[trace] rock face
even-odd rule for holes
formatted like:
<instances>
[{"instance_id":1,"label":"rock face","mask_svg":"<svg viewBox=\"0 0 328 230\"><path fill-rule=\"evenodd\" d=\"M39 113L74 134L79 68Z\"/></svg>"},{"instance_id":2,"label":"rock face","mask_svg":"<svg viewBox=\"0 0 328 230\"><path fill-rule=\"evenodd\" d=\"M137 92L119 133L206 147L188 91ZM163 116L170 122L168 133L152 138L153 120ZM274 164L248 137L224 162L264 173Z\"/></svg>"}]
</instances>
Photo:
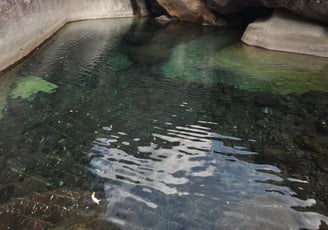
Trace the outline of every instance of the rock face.
<instances>
[{"instance_id":1,"label":"rock face","mask_svg":"<svg viewBox=\"0 0 328 230\"><path fill-rule=\"evenodd\" d=\"M169 14L178 18L183 21L211 24L223 25L217 16L246 11L247 8L258 9L254 12L260 13L266 9L280 9L279 13L275 13L271 18L263 20L259 20L249 25L242 39L246 44L260 47L272 50L285 51L289 52L313 55L323 57L328 57L328 35L327 28L324 24L328 23L328 0L297 0L293 1L283 0L252 0L248 1L240 0L157 0ZM292 13L282 13L283 9L287 11ZM297 16L293 15L292 12L296 14ZM243 18L240 14L238 17ZM317 24L314 20L321 24ZM242 18L241 21L246 21ZM254 13L249 14L253 16Z\"/></svg>"},{"instance_id":2,"label":"rock face","mask_svg":"<svg viewBox=\"0 0 328 230\"><path fill-rule=\"evenodd\" d=\"M160 4L170 15L178 18L182 21L201 23L214 24L216 24L216 19L214 15L213 15L208 7L203 1L199 0L157 0Z\"/></svg>"},{"instance_id":3,"label":"rock face","mask_svg":"<svg viewBox=\"0 0 328 230\"><path fill-rule=\"evenodd\" d=\"M300 15L309 18L323 22L328 24L328 1L324 0L297 0L293 1L283 0L252 0L248 1L240 0L157 0L172 16L175 16L184 21L198 22L203 21L207 23L213 23L215 19L212 12L217 12L223 14L236 13L248 7L279 8L283 8Z\"/></svg>"},{"instance_id":4,"label":"rock face","mask_svg":"<svg viewBox=\"0 0 328 230\"><path fill-rule=\"evenodd\" d=\"M265 19L259 19L249 25L241 38L243 42L249 45L256 46L272 50L284 51L296 53L306 54L324 57L328 57L328 30L324 27L314 22L305 20L286 11L278 10L269 18Z\"/></svg>"},{"instance_id":5,"label":"rock face","mask_svg":"<svg viewBox=\"0 0 328 230\"><path fill-rule=\"evenodd\" d=\"M1 0L0 5L0 71L3 70L28 54L53 34L65 24L72 21L89 19L106 18L131 17L135 15L143 15L147 14L146 6L144 0L119 0L121 1L113 0L36 0Z\"/></svg>"}]
</instances>

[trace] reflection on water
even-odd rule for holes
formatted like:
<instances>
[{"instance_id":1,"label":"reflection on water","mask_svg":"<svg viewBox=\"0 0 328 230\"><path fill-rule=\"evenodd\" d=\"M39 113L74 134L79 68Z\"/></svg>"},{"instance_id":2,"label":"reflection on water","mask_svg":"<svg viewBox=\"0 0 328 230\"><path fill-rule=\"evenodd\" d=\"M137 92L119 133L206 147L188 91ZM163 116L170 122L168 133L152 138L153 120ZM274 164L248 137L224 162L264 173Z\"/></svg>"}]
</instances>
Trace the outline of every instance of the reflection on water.
<instances>
[{"instance_id":1,"label":"reflection on water","mask_svg":"<svg viewBox=\"0 0 328 230\"><path fill-rule=\"evenodd\" d=\"M273 229L324 228L328 222L327 160L328 144L327 128L328 112L327 86L319 83L326 79L324 60L313 58L309 67L303 64L300 56L258 51L263 57L261 66L256 60L257 55L238 43L239 31L180 24L161 25L151 21L136 22L130 19L81 22L70 24L24 62L1 77L0 105L2 110L0 125L0 228L30 226L55 227L60 222L59 226L93 226L98 222L106 230L110 221L123 229ZM25 98L13 98L8 96L17 86L19 79L28 79L31 75L41 78L58 86L52 94L37 91ZM99 205L93 203L90 196L93 191L101 201ZM300 78L295 84L289 84L296 72ZM61 197L54 205L53 198ZM316 79L308 82L309 76ZM49 210L57 210L48 215Z\"/></svg>"},{"instance_id":2,"label":"reflection on water","mask_svg":"<svg viewBox=\"0 0 328 230\"><path fill-rule=\"evenodd\" d=\"M328 220L323 216L309 212L299 213L290 207L310 207L316 203L314 199L302 200L292 196L296 193L283 184L283 178L279 176L280 169L274 166L266 164L254 164L238 159L238 155L252 155L257 153L247 151L239 138L226 136L211 132L211 125L200 122L184 127L178 126L174 127L175 122L166 128L155 130L147 141L132 136L127 138L128 133L121 134L112 130L108 137L97 138L93 143L91 153L94 157L91 163L93 171L99 176L109 180L105 184L107 207L106 218L126 229L136 228L177 229L212 229L224 227L228 229L233 229L243 226L248 226L253 229L265 224L267 229L304 228L312 228L320 225L320 220ZM225 139L233 143L233 147L223 145ZM137 143L126 143L125 139L132 140ZM258 216L258 220L253 220L254 216Z\"/></svg>"}]
</instances>

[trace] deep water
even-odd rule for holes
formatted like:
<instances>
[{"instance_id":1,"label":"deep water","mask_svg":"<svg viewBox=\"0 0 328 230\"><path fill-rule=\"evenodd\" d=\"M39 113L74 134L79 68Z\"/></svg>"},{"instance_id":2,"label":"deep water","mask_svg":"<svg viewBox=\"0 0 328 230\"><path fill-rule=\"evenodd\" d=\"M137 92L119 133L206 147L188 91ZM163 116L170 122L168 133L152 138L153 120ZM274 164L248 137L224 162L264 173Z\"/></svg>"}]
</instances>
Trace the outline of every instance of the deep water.
<instances>
[{"instance_id":1,"label":"deep water","mask_svg":"<svg viewBox=\"0 0 328 230\"><path fill-rule=\"evenodd\" d=\"M114 225L122 229L314 229L328 227L328 59L269 51L245 46L239 42L241 31L179 23L161 24L152 20L117 19L85 21L69 24L21 63L0 76L0 220L0 229L23 229L66 229L73 228L107 229ZM93 191L100 204L91 199Z\"/></svg>"}]
</instances>

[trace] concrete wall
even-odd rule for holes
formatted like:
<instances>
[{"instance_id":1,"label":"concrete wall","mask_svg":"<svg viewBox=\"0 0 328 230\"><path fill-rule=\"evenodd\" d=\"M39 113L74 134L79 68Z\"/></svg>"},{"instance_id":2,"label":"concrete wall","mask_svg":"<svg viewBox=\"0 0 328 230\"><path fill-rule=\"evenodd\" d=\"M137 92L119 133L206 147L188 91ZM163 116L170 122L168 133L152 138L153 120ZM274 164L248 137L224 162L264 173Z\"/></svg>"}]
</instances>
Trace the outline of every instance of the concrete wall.
<instances>
[{"instance_id":1,"label":"concrete wall","mask_svg":"<svg viewBox=\"0 0 328 230\"><path fill-rule=\"evenodd\" d=\"M135 15L133 3L138 5L140 15L145 15L147 12L144 0L133 1L131 0L0 0L0 71L1 71L13 64L28 54L67 23L73 21L89 19L106 18L131 17Z\"/></svg>"}]
</instances>

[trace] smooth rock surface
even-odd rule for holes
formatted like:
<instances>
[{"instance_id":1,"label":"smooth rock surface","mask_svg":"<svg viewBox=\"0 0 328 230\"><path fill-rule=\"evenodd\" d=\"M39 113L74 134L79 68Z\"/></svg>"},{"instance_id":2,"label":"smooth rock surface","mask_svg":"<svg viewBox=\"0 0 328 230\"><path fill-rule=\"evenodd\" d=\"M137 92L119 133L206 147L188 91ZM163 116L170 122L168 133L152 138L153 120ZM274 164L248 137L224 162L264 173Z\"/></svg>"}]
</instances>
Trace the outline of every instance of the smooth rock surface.
<instances>
[{"instance_id":1,"label":"smooth rock surface","mask_svg":"<svg viewBox=\"0 0 328 230\"><path fill-rule=\"evenodd\" d=\"M66 23L73 21L89 19L106 18L131 17L137 14L142 15L147 14L146 6L144 0L139 1L123 0L55 0L1 0L0 5L0 72L28 54L56 32Z\"/></svg>"},{"instance_id":2,"label":"smooth rock surface","mask_svg":"<svg viewBox=\"0 0 328 230\"><path fill-rule=\"evenodd\" d=\"M293 1L283 0L252 0L248 1L240 0L203 0L205 1L197 0L158 0L159 3L166 9L168 13L184 21L197 22L205 22L213 25L215 21L214 12L222 14L228 14L242 11L250 7L265 8L273 8L271 9L281 8L286 9L302 16L326 23L328 23L328 1L324 0L316 0L312 1L306 0L297 0Z\"/></svg>"},{"instance_id":3,"label":"smooth rock surface","mask_svg":"<svg viewBox=\"0 0 328 230\"><path fill-rule=\"evenodd\" d=\"M295 13L303 16L309 18L323 22L328 22L328 1L324 0L296 0L292 1L284 0L252 0L248 1L242 0L205 0L209 8L223 14L233 13L238 12L248 7L274 8L283 8Z\"/></svg>"},{"instance_id":4,"label":"smooth rock surface","mask_svg":"<svg viewBox=\"0 0 328 230\"><path fill-rule=\"evenodd\" d=\"M324 57L328 57L328 28L314 22L305 20L300 17L285 11L277 10L270 18L264 19L259 19L248 26L242 37L243 42L249 45L265 48L271 50L284 51L296 53L305 54Z\"/></svg>"},{"instance_id":5,"label":"smooth rock surface","mask_svg":"<svg viewBox=\"0 0 328 230\"><path fill-rule=\"evenodd\" d=\"M201 23L212 24L216 24L216 19L215 17L207 6L203 1L199 0L158 0L159 4L172 16L179 18L181 21L192 22Z\"/></svg>"}]
</instances>

